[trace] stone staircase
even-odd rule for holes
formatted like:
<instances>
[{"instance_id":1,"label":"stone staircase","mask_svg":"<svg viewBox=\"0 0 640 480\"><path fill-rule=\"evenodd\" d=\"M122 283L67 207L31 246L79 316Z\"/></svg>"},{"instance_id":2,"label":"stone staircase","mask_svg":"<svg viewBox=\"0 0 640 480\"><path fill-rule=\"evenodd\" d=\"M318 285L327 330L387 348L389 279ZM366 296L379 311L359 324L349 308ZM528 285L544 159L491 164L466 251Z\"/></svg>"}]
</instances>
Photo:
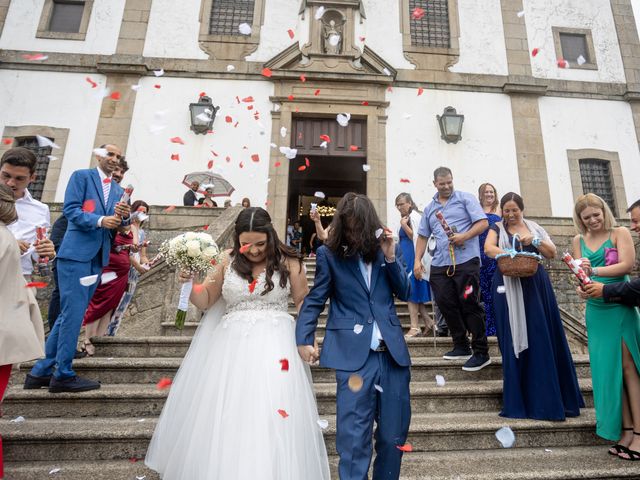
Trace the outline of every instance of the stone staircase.
<instances>
[{"instance_id":1,"label":"stone staircase","mask_svg":"<svg viewBox=\"0 0 640 480\"><path fill-rule=\"evenodd\" d=\"M409 436L414 451L404 455L402 480L595 479L640 478L640 465L607 456L606 444L594 435L595 418L588 355L574 354L579 380L587 406L580 417L561 422L504 419L497 415L501 402L501 361L495 337L489 340L492 365L475 374L461 371L462 362L442 360L442 354L453 346L450 338L413 338L408 343L413 361L411 391L413 413ZM142 459L168 392L155 389L158 379L175 375L197 323L191 321L181 333L169 322L163 322L161 336L104 338L95 340L97 351L96 357L75 362L77 372L103 382L101 390L77 394L49 394L46 390L24 391L20 386L31 364L25 364L14 376L3 405L4 416L0 421L7 465L6 480L62 478L67 479L158 479L157 475L145 468ZM336 475L337 456L335 452L335 387L333 371L315 367L312 369L320 416L330 421L325 436L334 479ZM501 426L510 426L517 436L514 448L502 450L494 435ZM409 323L406 304L398 302L398 313L406 328ZM308 276L312 282L315 265L307 260ZM447 382L441 387L436 386L435 375L442 375ZM320 321L319 338L324 336L325 311ZM26 418L23 422L11 421L19 416Z\"/></svg>"}]
</instances>

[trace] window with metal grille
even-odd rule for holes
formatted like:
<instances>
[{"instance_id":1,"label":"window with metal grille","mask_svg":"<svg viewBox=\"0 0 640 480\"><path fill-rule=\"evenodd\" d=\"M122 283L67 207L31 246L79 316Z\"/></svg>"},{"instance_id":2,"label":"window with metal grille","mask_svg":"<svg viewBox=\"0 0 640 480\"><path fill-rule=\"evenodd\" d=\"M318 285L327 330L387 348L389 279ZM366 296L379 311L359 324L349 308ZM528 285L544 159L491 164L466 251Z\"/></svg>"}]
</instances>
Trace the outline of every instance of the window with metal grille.
<instances>
[{"instance_id":1,"label":"window with metal grille","mask_svg":"<svg viewBox=\"0 0 640 480\"><path fill-rule=\"evenodd\" d=\"M595 159L580 159L579 163L581 179L584 193L593 193L601 197L609 206L614 213L616 213L615 196L611 179L610 168L610 162L605 160Z\"/></svg>"},{"instance_id":2,"label":"window with metal grille","mask_svg":"<svg viewBox=\"0 0 640 480\"><path fill-rule=\"evenodd\" d=\"M213 35L241 35L238 28L241 23L253 24L254 8L255 0L212 0L209 28L209 33Z\"/></svg>"},{"instance_id":3,"label":"window with metal grille","mask_svg":"<svg viewBox=\"0 0 640 480\"><path fill-rule=\"evenodd\" d=\"M423 0L409 0L410 29L411 43L414 46L435 47L450 48L450 36L449 19L448 0L430 0L426 2ZM425 11L423 16L412 14L417 7Z\"/></svg>"},{"instance_id":4,"label":"window with metal grille","mask_svg":"<svg viewBox=\"0 0 640 480\"><path fill-rule=\"evenodd\" d=\"M591 62L586 35L582 34L564 33L559 34L563 58L568 61L576 63L579 57L582 56L587 64Z\"/></svg>"},{"instance_id":5,"label":"window with metal grille","mask_svg":"<svg viewBox=\"0 0 640 480\"><path fill-rule=\"evenodd\" d=\"M17 139L17 145L33 151L37 157L36 170L36 180L29 185L28 188L33 198L40 200L42 199L43 192L51 154L52 150L51 146L43 147L39 146L36 137L25 137ZM51 137L50 140L54 141Z\"/></svg>"},{"instance_id":6,"label":"window with metal grille","mask_svg":"<svg viewBox=\"0 0 640 480\"><path fill-rule=\"evenodd\" d=\"M54 0L49 23L49 31L54 32L76 33L80 32L81 21L83 16L85 5L85 1L61 0Z\"/></svg>"}]
</instances>

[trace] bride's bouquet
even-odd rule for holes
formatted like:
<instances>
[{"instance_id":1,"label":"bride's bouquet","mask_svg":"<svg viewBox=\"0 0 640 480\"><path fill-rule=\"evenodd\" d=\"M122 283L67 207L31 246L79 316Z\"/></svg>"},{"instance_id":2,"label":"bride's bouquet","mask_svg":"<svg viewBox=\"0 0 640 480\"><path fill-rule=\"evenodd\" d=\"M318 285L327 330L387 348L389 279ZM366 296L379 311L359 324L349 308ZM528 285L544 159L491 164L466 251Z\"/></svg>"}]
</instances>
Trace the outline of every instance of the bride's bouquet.
<instances>
[{"instance_id":1,"label":"bride's bouquet","mask_svg":"<svg viewBox=\"0 0 640 480\"><path fill-rule=\"evenodd\" d=\"M205 275L218 263L221 253L219 248L211 236L205 233L187 232L169 240L163 242L159 249L160 254L169 265L201 275ZM189 297L192 289L192 282L186 282L182 287L175 323L176 328L182 329L185 323Z\"/></svg>"}]
</instances>

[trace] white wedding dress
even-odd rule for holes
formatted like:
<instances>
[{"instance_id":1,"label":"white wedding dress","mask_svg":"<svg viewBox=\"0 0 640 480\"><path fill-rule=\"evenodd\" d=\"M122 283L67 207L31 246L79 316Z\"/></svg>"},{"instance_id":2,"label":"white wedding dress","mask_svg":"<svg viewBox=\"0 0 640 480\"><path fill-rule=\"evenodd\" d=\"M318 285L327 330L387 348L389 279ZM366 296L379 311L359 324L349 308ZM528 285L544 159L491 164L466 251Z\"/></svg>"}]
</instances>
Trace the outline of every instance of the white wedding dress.
<instances>
[{"instance_id":1,"label":"white wedding dress","mask_svg":"<svg viewBox=\"0 0 640 480\"><path fill-rule=\"evenodd\" d=\"M309 367L300 359L296 348L294 319L288 313L289 286L280 288L278 271L273 276L274 288L264 296L265 274L260 275L253 294L249 290L248 282L227 266L222 291L222 299L204 315L173 383L146 455L145 464L160 473L163 480L330 480L327 455L319 420ZM282 360L288 360L288 371L284 370Z\"/></svg>"}]
</instances>

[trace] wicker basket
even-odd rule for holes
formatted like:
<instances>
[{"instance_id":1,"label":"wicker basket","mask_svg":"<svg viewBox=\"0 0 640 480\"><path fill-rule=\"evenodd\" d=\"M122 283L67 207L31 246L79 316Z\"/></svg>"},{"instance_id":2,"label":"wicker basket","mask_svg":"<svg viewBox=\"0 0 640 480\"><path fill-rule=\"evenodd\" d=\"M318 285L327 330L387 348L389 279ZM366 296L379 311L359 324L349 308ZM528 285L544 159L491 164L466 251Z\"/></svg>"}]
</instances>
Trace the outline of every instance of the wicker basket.
<instances>
[{"instance_id":1,"label":"wicker basket","mask_svg":"<svg viewBox=\"0 0 640 480\"><path fill-rule=\"evenodd\" d=\"M517 233L513 238L514 248L517 240L520 245L520 252L516 253L515 256L506 255L498 258L497 263L500 272L505 276L525 278L533 276L537 271L540 260L536 257L522 252L522 245L519 241Z\"/></svg>"}]
</instances>

